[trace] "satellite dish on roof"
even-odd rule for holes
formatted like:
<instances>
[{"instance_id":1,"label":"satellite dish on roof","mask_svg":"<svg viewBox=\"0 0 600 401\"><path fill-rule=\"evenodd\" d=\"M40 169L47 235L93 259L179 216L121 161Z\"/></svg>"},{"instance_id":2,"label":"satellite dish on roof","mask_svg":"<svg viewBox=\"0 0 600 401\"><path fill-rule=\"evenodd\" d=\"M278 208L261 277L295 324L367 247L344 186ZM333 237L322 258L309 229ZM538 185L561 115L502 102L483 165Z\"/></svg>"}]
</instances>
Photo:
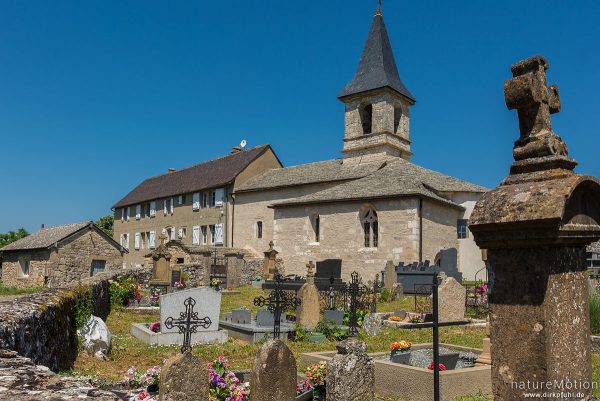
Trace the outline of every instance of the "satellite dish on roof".
<instances>
[{"instance_id":1,"label":"satellite dish on roof","mask_svg":"<svg viewBox=\"0 0 600 401\"><path fill-rule=\"evenodd\" d=\"M245 148L245 147L247 143L247 141L246 140L242 140L239 145L241 149Z\"/></svg>"}]
</instances>

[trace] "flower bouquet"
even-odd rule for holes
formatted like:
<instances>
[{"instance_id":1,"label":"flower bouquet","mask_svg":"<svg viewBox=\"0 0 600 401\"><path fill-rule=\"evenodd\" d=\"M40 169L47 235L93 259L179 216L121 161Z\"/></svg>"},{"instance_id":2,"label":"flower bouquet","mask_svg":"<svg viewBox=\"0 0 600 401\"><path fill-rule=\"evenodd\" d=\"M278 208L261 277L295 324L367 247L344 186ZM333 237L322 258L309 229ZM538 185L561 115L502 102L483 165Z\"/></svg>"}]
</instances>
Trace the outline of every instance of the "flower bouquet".
<instances>
[{"instance_id":1,"label":"flower bouquet","mask_svg":"<svg viewBox=\"0 0 600 401\"><path fill-rule=\"evenodd\" d=\"M186 285L185 282L181 281L175 281L173 287L176 291L185 289Z\"/></svg>"},{"instance_id":2,"label":"flower bouquet","mask_svg":"<svg viewBox=\"0 0 600 401\"><path fill-rule=\"evenodd\" d=\"M409 364L410 360L411 354L410 350L412 345L412 342L404 340L392 343L390 346L391 353L390 360L395 363L405 364Z\"/></svg>"},{"instance_id":3,"label":"flower bouquet","mask_svg":"<svg viewBox=\"0 0 600 401\"><path fill-rule=\"evenodd\" d=\"M208 364L209 372L209 401L248 401L250 391L248 383L240 383L240 381L234 373L229 370L229 364L227 360L224 356L220 356Z\"/></svg>"},{"instance_id":4,"label":"flower bouquet","mask_svg":"<svg viewBox=\"0 0 600 401\"><path fill-rule=\"evenodd\" d=\"M309 366L306 370L306 376L309 382L313 388L313 394L314 400L321 401L326 399L326 377L327 367L326 362L322 361L322 362Z\"/></svg>"},{"instance_id":5,"label":"flower bouquet","mask_svg":"<svg viewBox=\"0 0 600 401\"><path fill-rule=\"evenodd\" d=\"M218 279L211 279L210 283L209 284L210 287L215 289L215 290L219 291L221 288L222 281Z\"/></svg>"},{"instance_id":6,"label":"flower bouquet","mask_svg":"<svg viewBox=\"0 0 600 401\"><path fill-rule=\"evenodd\" d=\"M160 321L158 321L150 324L149 327L150 331L154 332L155 333L160 333L161 329L160 325Z\"/></svg>"}]
</instances>

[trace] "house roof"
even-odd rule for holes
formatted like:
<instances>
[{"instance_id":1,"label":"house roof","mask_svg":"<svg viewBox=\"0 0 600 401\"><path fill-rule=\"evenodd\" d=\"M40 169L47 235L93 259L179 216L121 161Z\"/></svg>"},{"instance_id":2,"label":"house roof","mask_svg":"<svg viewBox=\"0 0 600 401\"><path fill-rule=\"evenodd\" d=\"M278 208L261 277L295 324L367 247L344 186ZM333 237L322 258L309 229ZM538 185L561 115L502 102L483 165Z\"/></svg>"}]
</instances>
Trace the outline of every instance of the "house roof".
<instances>
[{"instance_id":1,"label":"house roof","mask_svg":"<svg viewBox=\"0 0 600 401\"><path fill-rule=\"evenodd\" d=\"M249 180L236 190L236 192L246 192L290 186L324 183L329 182L342 181L361 178L373 172L382 167L386 163L382 161L353 164L343 163L343 159L329 160L282 168L268 170L261 174Z\"/></svg>"},{"instance_id":2,"label":"house roof","mask_svg":"<svg viewBox=\"0 0 600 401\"><path fill-rule=\"evenodd\" d=\"M225 185L230 183L252 162L270 148L269 144L254 147L211 160L186 168L146 179L112 207L116 208L148 201Z\"/></svg>"},{"instance_id":3,"label":"house roof","mask_svg":"<svg viewBox=\"0 0 600 401\"><path fill-rule=\"evenodd\" d=\"M272 206L281 207L312 203L334 202L394 197L409 196L413 195L422 196L458 207L462 207L453 202L444 195L448 192L466 192L481 193L486 192L487 188L460 180L416 165L403 159L397 159L389 162L383 167L367 175L362 178L342 183L333 187L311 194L277 203Z\"/></svg>"},{"instance_id":4,"label":"house roof","mask_svg":"<svg viewBox=\"0 0 600 401\"><path fill-rule=\"evenodd\" d=\"M1 252L10 251L27 250L48 248L78 232L87 228L97 230L113 244L121 250L121 246L99 228L92 222L82 222L80 223L76 223L44 228L37 232L29 235L10 244L0 249Z\"/></svg>"},{"instance_id":5,"label":"house roof","mask_svg":"<svg viewBox=\"0 0 600 401\"><path fill-rule=\"evenodd\" d=\"M378 6L368 36L360 61L357 71L352 81L346 85L346 86L338 96L340 98L380 88L389 87L407 98L414 103L415 99L402 82L399 75L385 24L381 13L380 6Z\"/></svg>"}]
</instances>

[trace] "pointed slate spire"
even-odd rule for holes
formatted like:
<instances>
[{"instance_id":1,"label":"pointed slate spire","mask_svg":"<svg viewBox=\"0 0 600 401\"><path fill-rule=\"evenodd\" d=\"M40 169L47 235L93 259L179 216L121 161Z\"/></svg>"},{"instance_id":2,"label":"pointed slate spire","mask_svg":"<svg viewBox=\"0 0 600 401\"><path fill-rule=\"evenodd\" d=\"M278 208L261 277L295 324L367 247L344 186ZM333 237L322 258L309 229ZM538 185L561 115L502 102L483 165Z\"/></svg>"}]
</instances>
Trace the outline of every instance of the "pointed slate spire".
<instances>
[{"instance_id":1,"label":"pointed slate spire","mask_svg":"<svg viewBox=\"0 0 600 401\"><path fill-rule=\"evenodd\" d=\"M379 2L377 7L364 49L362 54L358 68L352 81L346 85L346 86L338 96L340 98L355 94L385 87L389 87L409 99L410 101L415 102L415 99L404 85L400 79L388 35L382 15Z\"/></svg>"}]
</instances>

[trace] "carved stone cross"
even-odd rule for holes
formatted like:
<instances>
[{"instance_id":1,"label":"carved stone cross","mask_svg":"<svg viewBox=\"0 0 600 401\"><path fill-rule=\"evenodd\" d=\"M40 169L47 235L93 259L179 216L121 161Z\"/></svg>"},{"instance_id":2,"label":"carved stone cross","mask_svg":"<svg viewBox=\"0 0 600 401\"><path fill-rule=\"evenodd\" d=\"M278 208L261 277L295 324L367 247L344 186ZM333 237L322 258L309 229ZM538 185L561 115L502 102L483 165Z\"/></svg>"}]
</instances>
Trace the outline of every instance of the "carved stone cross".
<instances>
[{"instance_id":1,"label":"carved stone cross","mask_svg":"<svg viewBox=\"0 0 600 401\"><path fill-rule=\"evenodd\" d=\"M505 82L504 88L506 104L509 110L517 109L519 120L521 139L546 131L551 131L550 114L560 112L560 99L557 85L546 85L546 71L548 67L547 61L541 56L534 56L517 63L511 67L513 78Z\"/></svg>"}]
</instances>

